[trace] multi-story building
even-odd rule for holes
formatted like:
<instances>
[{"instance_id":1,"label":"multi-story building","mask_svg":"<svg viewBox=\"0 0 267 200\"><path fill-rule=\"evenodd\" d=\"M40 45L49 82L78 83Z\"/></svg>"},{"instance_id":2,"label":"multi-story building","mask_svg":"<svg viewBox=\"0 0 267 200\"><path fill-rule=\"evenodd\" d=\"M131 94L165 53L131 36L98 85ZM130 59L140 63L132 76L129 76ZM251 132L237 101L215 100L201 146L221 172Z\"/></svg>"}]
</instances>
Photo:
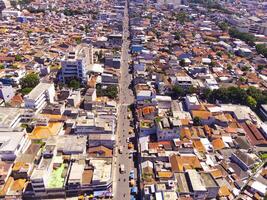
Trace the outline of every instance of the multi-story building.
<instances>
[{"instance_id":1,"label":"multi-story building","mask_svg":"<svg viewBox=\"0 0 267 200\"><path fill-rule=\"evenodd\" d=\"M39 111L40 110L45 106L47 102L52 103L54 102L55 93L55 89L54 84L48 83L43 83L41 82L27 95L24 98L25 104L25 108L27 108Z\"/></svg>"},{"instance_id":2,"label":"multi-story building","mask_svg":"<svg viewBox=\"0 0 267 200\"><path fill-rule=\"evenodd\" d=\"M65 55L61 61L62 70L59 78L61 82L68 83L71 79L76 79L83 83L85 83L88 79L87 70L88 72L88 66L93 63L93 47L88 45L83 44L71 49L70 49L66 55Z\"/></svg>"}]
</instances>

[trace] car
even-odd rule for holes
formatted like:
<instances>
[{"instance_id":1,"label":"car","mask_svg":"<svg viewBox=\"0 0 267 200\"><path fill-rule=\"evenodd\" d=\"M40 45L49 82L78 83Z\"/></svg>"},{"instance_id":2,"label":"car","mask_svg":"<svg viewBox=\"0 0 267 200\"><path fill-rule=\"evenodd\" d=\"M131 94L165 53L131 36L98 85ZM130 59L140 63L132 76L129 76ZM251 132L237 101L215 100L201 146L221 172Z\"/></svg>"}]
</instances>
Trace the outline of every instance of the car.
<instances>
[{"instance_id":1,"label":"car","mask_svg":"<svg viewBox=\"0 0 267 200\"><path fill-rule=\"evenodd\" d=\"M125 168L124 164L121 164L120 167L120 173L125 173Z\"/></svg>"},{"instance_id":2,"label":"car","mask_svg":"<svg viewBox=\"0 0 267 200\"><path fill-rule=\"evenodd\" d=\"M122 151L123 147L121 146L119 146L118 150L121 155L122 153Z\"/></svg>"},{"instance_id":3,"label":"car","mask_svg":"<svg viewBox=\"0 0 267 200\"><path fill-rule=\"evenodd\" d=\"M133 149L133 147L134 147L132 143L129 143L128 145L128 149Z\"/></svg>"},{"instance_id":4,"label":"car","mask_svg":"<svg viewBox=\"0 0 267 200\"><path fill-rule=\"evenodd\" d=\"M131 194L137 194L137 187L135 186L136 187L132 187L131 190Z\"/></svg>"}]
</instances>

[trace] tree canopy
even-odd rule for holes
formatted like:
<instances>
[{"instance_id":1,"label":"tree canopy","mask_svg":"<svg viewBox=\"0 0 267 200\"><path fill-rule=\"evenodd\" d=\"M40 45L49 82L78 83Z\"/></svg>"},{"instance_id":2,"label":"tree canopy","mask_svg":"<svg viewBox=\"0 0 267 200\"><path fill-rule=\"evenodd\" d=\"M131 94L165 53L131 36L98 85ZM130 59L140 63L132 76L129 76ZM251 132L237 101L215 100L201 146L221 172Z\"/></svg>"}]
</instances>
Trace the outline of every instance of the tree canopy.
<instances>
[{"instance_id":1,"label":"tree canopy","mask_svg":"<svg viewBox=\"0 0 267 200\"><path fill-rule=\"evenodd\" d=\"M97 84L96 90L97 88L97 96L106 96L112 99L118 98L117 97L118 93L118 89L117 86L113 85L108 86L104 89L100 87L102 86L98 85Z\"/></svg>"},{"instance_id":2,"label":"tree canopy","mask_svg":"<svg viewBox=\"0 0 267 200\"><path fill-rule=\"evenodd\" d=\"M267 45L265 44L257 44L256 47L256 51L260 54L262 54L266 59L267 57Z\"/></svg>"},{"instance_id":3,"label":"tree canopy","mask_svg":"<svg viewBox=\"0 0 267 200\"><path fill-rule=\"evenodd\" d=\"M239 87L229 87L227 88L221 88L213 90L205 89L203 92L202 97L206 99L207 99L207 101L211 103L216 103L214 102L218 101L222 103L229 103L246 105L252 108L253 109L257 107L258 105L265 104L267 103L267 92L261 90L254 87L250 87L247 89L243 89Z\"/></svg>"},{"instance_id":4,"label":"tree canopy","mask_svg":"<svg viewBox=\"0 0 267 200\"><path fill-rule=\"evenodd\" d=\"M37 76L39 75L35 73L32 73L28 74L22 78L20 82L22 90L24 88L33 88L37 85L39 84L40 80L39 76Z\"/></svg>"},{"instance_id":5,"label":"tree canopy","mask_svg":"<svg viewBox=\"0 0 267 200\"><path fill-rule=\"evenodd\" d=\"M70 88L76 89L80 88L80 82L74 79L70 81L68 85Z\"/></svg>"},{"instance_id":6,"label":"tree canopy","mask_svg":"<svg viewBox=\"0 0 267 200\"><path fill-rule=\"evenodd\" d=\"M239 31L238 29L234 28L230 28L229 31L230 36L236 38L240 39L241 40L246 42L251 45L254 45L254 43L256 39L252 34L248 33L244 33Z\"/></svg>"}]
</instances>

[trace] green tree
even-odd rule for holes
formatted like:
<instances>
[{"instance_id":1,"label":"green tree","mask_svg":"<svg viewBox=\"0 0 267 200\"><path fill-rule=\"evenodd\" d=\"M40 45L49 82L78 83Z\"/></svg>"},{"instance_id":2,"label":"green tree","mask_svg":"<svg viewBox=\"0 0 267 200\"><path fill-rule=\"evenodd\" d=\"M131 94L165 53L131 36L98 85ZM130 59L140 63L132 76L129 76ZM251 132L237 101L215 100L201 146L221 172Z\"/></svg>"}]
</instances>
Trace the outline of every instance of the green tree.
<instances>
[{"instance_id":1,"label":"green tree","mask_svg":"<svg viewBox=\"0 0 267 200\"><path fill-rule=\"evenodd\" d=\"M267 66L261 65L260 65L256 68L260 71L261 71L265 69L266 67L267 69Z\"/></svg>"},{"instance_id":2,"label":"green tree","mask_svg":"<svg viewBox=\"0 0 267 200\"><path fill-rule=\"evenodd\" d=\"M193 125L196 126L200 126L201 124L201 119L198 117L194 117L193 121Z\"/></svg>"},{"instance_id":3,"label":"green tree","mask_svg":"<svg viewBox=\"0 0 267 200\"><path fill-rule=\"evenodd\" d=\"M257 101L251 96L247 96L246 103L250 108L255 109L257 105Z\"/></svg>"},{"instance_id":4,"label":"green tree","mask_svg":"<svg viewBox=\"0 0 267 200\"><path fill-rule=\"evenodd\" d=\"M174 85L173 88L174 95L177 97L180 97L185 95L184 89L180 86L178 85Z\"/></svg>"},{"instance_id":5,"label":"green tree","mask_svg":"<svg viewBox=\"0 0 267 200\"><path fill-rule=\"evenodd\" d=\"M226 22L222 22L218 24L219 28L224 31L227 31L228 29L229 28L227 23Z\"/></svg>"},{"instance_id":6,"label":"green tree","mask_svg":"<svg viewBox=\"0 0 267 200\"><path fill-rule=\"evenodd\" d=\"M175 32L175 36L174 39L176 40L180 40L181 36L180 32Z\"/></svg>"},{"instance_id":7,"label":"green tree","mask_svg":"<svg viewBox=\"0 0 267 200\"><path fill-rule=\"evenodd\" d=\"M179 62L180 66L184 67L186 64L184 59L181 59Z\"/></svg>"},{"instance_id":8,"label":"green tree","mask_svg":"<svg viewBox=\"0 0 267 200\"><path fill-rule=\"evenodd\" d=\"M20 91L22 95L26 95L31 92L31 90L34 88L30 88L26 87L26 88L21 89L21 91Z\"/></svg>"},{"instance_id":9,"label":"green tree","mask_svg":"<svg viewBox=\"0 0 267 200\"><path fill-rule=\"evenodd\" d=\"M177 20L181 23L179 24L184 24L187 20L188 22L188 18L189 19L187 14L184 12L178 12L180 13L176 14L176 20Z\"/></svg>"},{"instance_id":10,"label":"green tree","mask_svg":"<svg viewBox=\"0 0 267 200\"><path fill-rule=\"evenodd\" d=\"M40 80L39 76L37 76L39 75L35 73L31 73L29 74L28 74L25 76L20 80L20 84L22 89L25 88L33 88L37 85L39 84Z\"/></svg>"},{"instance_id":11,"label":"green tree","mask_svg":"<svg viewBox=\"0 0 267 200\"><path fill-rule=\"evenodd\" d=\"M208 88L204 88L203 93L203 98L208 99L210 99L211 93L212 95L212 90Z\"/></svg>"},{"instance_id":12,"label":"green tree","mask_svg":"<svg viewBox=\"0 0 267 200\"><path fill-rule=\"evenodd\" d=\"M222 57L223 53L220 51L219 50L216 54L217 56Z\"/></svg>"},{"instance_id":13,"label":"green tree","mask_svg":"<svg viewBox=\"0 0 267 200\"><path fill-rule=\"evenodd\" d=\"M118 93L118 89L117 86L113 85L109 86L106 88L106 96L112 99L118 98L117 97Z\"/></svg>"},{"instance_id":14,"label":"green tree","mask_svg":"<svg viewBox=\"0 0 267 200\"><path fill-rule=\"evenodd\" d=\"M247 80L243 77L240 77L239 80L241 83L245 83L246 81Z\"/></svg>"},{"instance_id":15,"label":"green tree","mask_svg":"<svg viewBox=\"0 0 267 200\"><path fill-rule=\"evenodd\" d=\"M195 87L191 85L187 90L188 95L189 94L193 94L198 92L198 89Z\"/></svg>"},{"instance_id":16,"label":"green tree","mask_svg":"<svg viewBox=\"0 0 267 200\"><path fill-rule=\"evenodd\" d=\"M262 54L266 59L267 57L267 45L265 44L258 44L254 47L256 47L256 51L260 54Z\"/></svg>"},{"instance_id":17,"label":"green tree","mask_svg":"<svg viewBox=\"0 0 267 200\"><path fill-rule=\"evenodd\" d=\"M230 28L229 31L230 36L236 38L237 38L246 42L251 45L254 45L255 40L256 40L255 36L251 35L253 34L248 33L244 33L239 31L235 28Z\"/></svg>"},{"instance_id":18,"label":"green tree","mask_svg":"<svg viewBox=\"0 0 267 200\"><path fill-rule=\"evenodd\" d=\"M80 88L80 82L74 79L70 81L68 85L70 88L76 89Z\"/></svg>"}]
</instances>

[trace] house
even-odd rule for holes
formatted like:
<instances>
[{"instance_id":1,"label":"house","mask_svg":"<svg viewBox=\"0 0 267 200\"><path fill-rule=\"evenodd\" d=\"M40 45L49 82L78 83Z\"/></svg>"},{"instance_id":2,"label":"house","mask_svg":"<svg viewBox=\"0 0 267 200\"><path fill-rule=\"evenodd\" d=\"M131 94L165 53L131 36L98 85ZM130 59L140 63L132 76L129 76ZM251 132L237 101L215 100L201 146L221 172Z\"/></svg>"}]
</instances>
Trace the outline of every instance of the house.
<instances>
[{"instance_id":1,"label":"house","mask_svg":"<svg viewBox=\"0 0 267 200\"><path fill-rule=\"evenodd\" d=\"M170 160L172 172L183 172L187 169L200 169L202 168L199 160L195 155L190 155L192 154L186 155L184 154L180 156L175 155L171 155L170 158Z\"/></svg>"},{"instance_id":2,"label":"house","mask_svg":"<svg viewBox=\"0 0 267 200\"><path fill-rule=\"evenodd\" d=\"M185 99L185 103L188 110L196 110L200 108L201 108L201 106L200 101L199 101L197 96L195 95L186 95Z\"/></svg>"},{"instance_id":3,"label":"house","mask_svg":"<svg viewBox=\"0 0 267 200\"><path fill-rule=\"evenodd\" d=\"M214 123L215 122L215 118L213 117L211 112L204 110L192 110L191 112L193 120L195 118L199 118L201 122L202 125L206 125L204 124L210 125Z\"/></svg>"},{"instance_id":4,"label":"house","mask_svg":"<svg viewBox=\"0 0 267 200\"><path fill-rule=\"evenodd\" d=\"M175 119L171 120L170 118L164 117L165 118L157 119L156 120L156 124L157 130L156 128L157 140L159 141L170 140L181 137L180 136L180 129L181 127L179 123L174 123Z\"/></svg>"},{"instance_id":5,"label":"house","mask_svg":"<svg viewBox=\"0 0 267 200\"><path fill-rule=\"evenodd\" d=\"M243 170L248 170L253 168L251 167L253 167L255 163L253 159L246 153L243 152L239 150L236 150L236 151L232 153L231 158L234 162L238 164Z\"/></svg>"},{"instance_id":6,"label":"house","mask_svg":"<svg viewBox=\"0 0 267 200\"><path fill-rule=\"evenodd\" d=\"M4 100L5 102L9 102L15 95L15 91L12 86L8 86L0 85L0 98Z\"/></svg>"},{"instance_id":7,"label":"house","mask_svg":"<svg viewBox=\"0 0 267 200\"><path fill-rule=\"evenodd\" d=\"M262 104L260 107L260 111L266 121L267 119L267 104Z\"/></svg>"},{"instance_id":8,"label":"house","mask_svg":"<svg viewBox=\"0 0 267 200\"><path fill-rule=\"evenodd\" d=\"M170 96L164 96L156 95L155 98L152 99L152 102L156 102L159 109L170 109L171 107L172 100Z\"/></svg>"},{"instance_id":9,"label":"house","mask_svg":"<svg viewBox=\"0 0 267 200\"><path fill-rule=\"evenodd\" d=\"M205 186L207 190L207 194L206 198L208 199L212 199L217 197L218 193L218 192L220 188L216 181L212 176L210 173L200 173L201 179L203 181L204 185Z\"/></svg>"},{"instance_id":10,"label":"house","mask_svg":"<svg viewBox=\"0 0 267 200\"><path fill-rule=\"evenodd\" d=\"M67 99L68 104L74 107L78 107L80 105L81 99L81 94L79 90L74 90L76 91L71 91L69 97Z\"/></svg>"},{"instance_id":11,"label":"house","mask_svg":"<svg viewBox=\"0 0 267 200\"><path fill-rule=\"evenodd\" d=\"M188 174L189 184L192 190L191 191L191 195L193 198L194 199L206 199L208 194L208 192L205 186L205 181L204 184L201 180L201 177L199 173L194 169L190 169L186 170L187 174ZM210 196L214 196L214 191L211 191L210 194Z\"/></svg>"},{"instance_id":12,"label":"house","mask_svg":"<svg viewBox=\"0 0 267 200\"><path fill-rule=\"evenodd\" d=\"M1 131L0 134L0 159L5 160L15 160L15 159L19 153L23 152L30 144L30 141L27 134L24 132L14 131L10 131L6 130L8 131Z\"/></svg>"}]
</instances>

